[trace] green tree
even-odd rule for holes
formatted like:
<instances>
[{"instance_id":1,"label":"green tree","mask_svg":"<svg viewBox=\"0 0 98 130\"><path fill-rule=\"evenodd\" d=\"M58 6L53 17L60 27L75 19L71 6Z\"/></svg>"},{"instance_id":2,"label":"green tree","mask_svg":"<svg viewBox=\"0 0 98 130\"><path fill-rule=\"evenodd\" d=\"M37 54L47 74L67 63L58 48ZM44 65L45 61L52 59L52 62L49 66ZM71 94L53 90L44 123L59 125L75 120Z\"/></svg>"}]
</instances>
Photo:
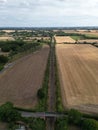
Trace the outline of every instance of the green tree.
<instances>
[{"instance_id":1,"label":"green tree","mask_svg":"<svg viewBox=\"0 0 98 130\"><path fill-rule=\"evenodd\" d=\"M8 62L8 57L4 56L5 55L0 55L0 63L2 64L6 64L4 63Z\"/></svg>"},{"instance_id":2,"label":"green tree","mask_svg":"<svg viewBox=\"0 0 98 130\"><path fill-rule=\"evenodd\" d=\"M32 130L45 130L46 129L45 126L45 121L43 119L37 118L28 118L28 120L26 122L31 129Z\"/></svg>"},{"instance_id":3,"label":"green tree","mask_svg":"<svg viewBox=\"0 0 98 130\"><path fill-rule=\"evenodd\" d=\"M82 130L98 130L98 122L96 120L92 119L84 119L82 122Z\"/></svg>"},{"instance_id":4,"label":"green tree","mask_svg":"<svg viewBox=\"0 0 98 130\"><path fill-rule=\"evenodd\" d=\"M57 119L56 122L56 130L68 130L68 123L66 118L61 118L63 119Z\"/></svg>"},{"instance_id":5,"label":"green tree","mask_svg":"<svg viewBox=\"0 0 98 130\"><path fill-rule=\"evenodd\" d=\"M16 121L20 119L21 115L18 111L14 109L13 104L9 102L7 102L1 106L0 107L0 120L4 122L11 122Z\"/></svg>"},{"instance_id":6,"label":"green tree","mask_svg":"<svg viewBox=\"0 0 98 130\"><path fill-rule=\"evenodd\" d=\"M82 118L82 115L79 111L72 109L68 112L68 118L69 122L74 124L79 125L80 122Z\"/></svg>"}]
</instances>

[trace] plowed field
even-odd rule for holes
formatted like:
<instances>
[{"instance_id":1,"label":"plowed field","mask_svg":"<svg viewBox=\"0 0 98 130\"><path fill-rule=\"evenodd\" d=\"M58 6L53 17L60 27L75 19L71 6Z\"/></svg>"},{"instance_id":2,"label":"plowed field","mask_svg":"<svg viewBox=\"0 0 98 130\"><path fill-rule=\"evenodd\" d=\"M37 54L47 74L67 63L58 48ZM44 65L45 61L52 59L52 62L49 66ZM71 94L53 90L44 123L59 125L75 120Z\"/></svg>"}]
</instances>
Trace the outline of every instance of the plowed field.
<instances>
[{"instance_id":1,"label":"plowed field","mask_svg":"<svg viewBox=\"0 0 98 130\"><path fill-rule=\"evenodd\" d=\"M14 66L5 72L0 74L0 104L2 104L6 102L6 101L10 101L14 103L16 107L30 108L34 107L37 103L37 92L40 87L41 87L43 79L47 61L49 52L49 48L48 46L44 46L40 51L35 52L35 53L22 58L18 61L16 63Z\"/></svg>"}]
</instances>

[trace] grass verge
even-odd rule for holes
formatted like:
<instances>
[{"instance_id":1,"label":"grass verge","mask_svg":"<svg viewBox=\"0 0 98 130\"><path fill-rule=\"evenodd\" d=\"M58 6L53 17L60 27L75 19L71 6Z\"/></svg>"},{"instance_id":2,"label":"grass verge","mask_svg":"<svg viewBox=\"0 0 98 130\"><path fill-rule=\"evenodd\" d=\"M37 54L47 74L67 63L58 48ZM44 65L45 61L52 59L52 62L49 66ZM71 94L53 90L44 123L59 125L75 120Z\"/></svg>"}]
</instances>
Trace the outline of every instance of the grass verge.
<instances>
[{"instance_id":1,"label":"grass verge","mask_svg":"<svg viewBox=\"0 0 98 130\"><path fill-rule=\"evenodd\" d=\"M43 83L42 86L42 90L44 94L44 98L38 100L38 104L35 109L37 111L47 111L48 103L47 105L48 93L48 89L49 79L49 75L50 61L50 51L49 54L48 59L45 72Z\"/></svg>"},{"instance_id":2,"label":"grass verge","mask_svg":"<svg viewBox=\"0 0 98 130\"><path fill-rule=\"evenodd\" d=\"M56 53L55 56L55 78L56 92L56 111L59 112L64 112L64 109L62 101L61 92L60 86L59 75L57 64Z\"/></svg>"}]
</instances>

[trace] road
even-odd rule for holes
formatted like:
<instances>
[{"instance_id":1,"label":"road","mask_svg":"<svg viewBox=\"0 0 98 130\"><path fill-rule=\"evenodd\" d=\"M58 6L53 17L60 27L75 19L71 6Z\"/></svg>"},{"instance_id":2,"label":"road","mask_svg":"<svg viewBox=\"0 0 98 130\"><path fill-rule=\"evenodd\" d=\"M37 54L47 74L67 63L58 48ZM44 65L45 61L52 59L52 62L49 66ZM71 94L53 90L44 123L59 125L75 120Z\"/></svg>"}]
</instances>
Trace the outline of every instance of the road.
<instances>
[{"instance_id":1,"label":"road","mask_svg":"<svg viewBox=\"0 0 98 130\"><path fill-rule=\"evenodd\" d=\"M35 113L31 112L27 112L19 111L21 113L22 117L29 117L42 118L54 118L65 117L67 115L63 114L54 112L33 112Z\"/></svg>"}]
</instances>

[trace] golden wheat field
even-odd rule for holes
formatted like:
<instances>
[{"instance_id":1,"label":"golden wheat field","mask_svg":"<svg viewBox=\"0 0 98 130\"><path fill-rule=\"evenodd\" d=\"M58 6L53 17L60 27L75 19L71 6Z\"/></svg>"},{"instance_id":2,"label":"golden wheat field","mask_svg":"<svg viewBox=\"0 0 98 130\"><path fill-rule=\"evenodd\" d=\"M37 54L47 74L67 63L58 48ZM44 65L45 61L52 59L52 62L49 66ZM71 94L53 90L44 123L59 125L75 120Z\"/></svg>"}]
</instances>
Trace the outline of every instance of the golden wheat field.
<instances>
[{"instance_id":1,"label":"golden wheat field","mask_svg":"<svg viewBox=\"0 0 98 130\"><path fill-rule=\"evenodd\" d=\"M0 37L0 41L13 41L16 40L12 37Z\"/></svg>"},{"instance_id":2,"label":"golden wheat field","mask_svg":"<svg viewBox=\"0 0 98 130\"><path fill-rule=\"evenodd\" d=\"M76 108L84 111L93 112L98 112L98 48L94 47L95 46L84 44L86 45L80 44L57 44L56 47L56 53L60 80L62 97L63 101L63 104L65 108Z\"/></svg>"},{"instance_id":3,"label":"golden wheat field","mask_svg":"<svg viewBox=\"0 0 98 130\"><path fill-rule=\"evenodd\" d=\"M55 36L56 43L61 43L59 44L64 43L75 43L75 40L73 39L69 36Z\"/></svg>"}]
</instances>

